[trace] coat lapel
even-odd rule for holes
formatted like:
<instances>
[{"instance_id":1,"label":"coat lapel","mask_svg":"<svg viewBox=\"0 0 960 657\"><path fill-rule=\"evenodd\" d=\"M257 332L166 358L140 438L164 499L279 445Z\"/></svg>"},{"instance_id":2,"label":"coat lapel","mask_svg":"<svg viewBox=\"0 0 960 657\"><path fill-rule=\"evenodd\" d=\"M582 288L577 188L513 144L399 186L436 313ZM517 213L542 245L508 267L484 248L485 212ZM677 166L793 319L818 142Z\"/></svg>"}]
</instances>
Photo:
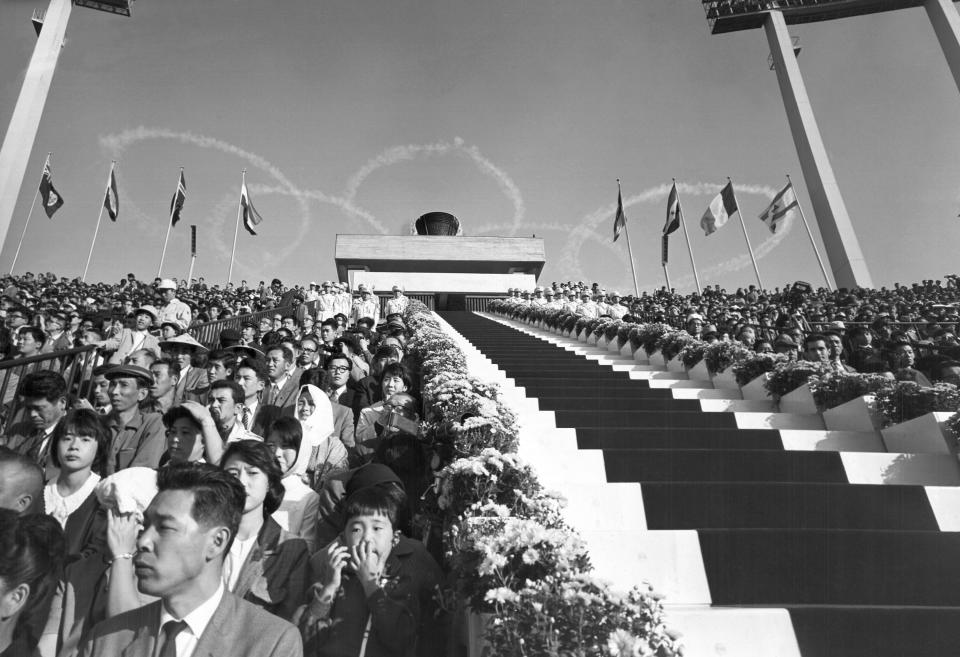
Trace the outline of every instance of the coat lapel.
<instances>
[{"instance_id":1,"label":"coat lapel","mask_svg":"<svg viewBox=\"0 0 960 657\"><path fill-rule=\"evenodd\" d=\"M142 622L137 629L133 640L120 653L121 657L153 657L156 646L156 638L159 634L160 604L159 600L143 608Z\"/></svg>"},{"instance_id":2,"label":"coat lapel","mask_svg":"<svg viewBox=\"0 0 960 657\"><path fill-rule=\"evenodd\" d=\"M230 627L231 617L235 615L237 607L237 598L228 591L225 591L220 603L200 638L193 653L193 657L214 657L224 653L224 646L229 647L236 644L228 640L231 633L244 630L249 628L242 628Z\"/></svg>"}]
</instances>

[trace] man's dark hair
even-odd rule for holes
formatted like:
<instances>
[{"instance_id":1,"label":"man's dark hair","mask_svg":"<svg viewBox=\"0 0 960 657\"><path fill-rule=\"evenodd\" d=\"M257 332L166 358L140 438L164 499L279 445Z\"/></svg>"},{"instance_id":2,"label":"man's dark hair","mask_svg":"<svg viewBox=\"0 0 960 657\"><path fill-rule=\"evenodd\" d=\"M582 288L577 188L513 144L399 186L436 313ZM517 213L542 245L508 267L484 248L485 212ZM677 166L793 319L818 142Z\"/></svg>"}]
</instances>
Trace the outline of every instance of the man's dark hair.
<instances>
[{"instance_id":1,"label":"man's dark hair","mask_svg":"<svg viewBox=\"0 0 960 657\"><path fill-rule=\"evenodd\" d=\"M403 381L406 387L406 391L411 394L414 389L413 380L406 368L399 363L390 363L382 369L378 382L378 388L382 388L383 381L389 377L398 377Z\"/></svg>"},{"instance_id":2,"label":"man's dark hair","mask_svg":"<svg viewBox=\"0 0 960 657\"><path fill-rule=\"evenodd\" d=\"M268 376L265 364L260 358L244 358L239 364L236 369L236 372L243 368L252 370L260 381L267 381Z\"/></svg>"},{"instance_id":3,"label":"man's dark hair","mask_svg":"<svg viewBox=\"0 0 960 657\"><path fill-rule=\"evenodd\" d=\"M151 364L151 368L156 365L163 365L167 367L168 375L175 375L179 378L181 371L181 369L179 361L171 358L163 358Z\"/></svg>"},{"instance_id":4,"label":"man's dark hair","mask_svg":"<svg viewBox=\"0 0 960 657\"><path fill-rule=\"evenodd\" d=\"M210 388L210 393L219 389L228 389L231 391L233 401L238 404L242 404L245 398L245 393L241 385L235 381L228 379L222 379L211 383Z\"/></svg>"},{"instance_id":5,"label":"man's dark hair","mask_svg":"<svg viewBox=\"0 0 960 657\"><path fill-rule=\"evenodd\" d=\"M43 398L50 402L54 402L67 395L67 385L63 376L50 370L42 370L25 376L19 388L20 395L26 398Z\"/></svg>"},{"instance_id":6,"label":"man's dark hair","mask_svg":"<svg viewBox=\"0 0 960 657\"><path fill-rule=\"evenodd\" d=\"M339 326L338 322L334 318L329 318L320 323L321 327L325 326L329 326L336 330Z\"/></svg>"},{"instance_id":7,"label":"man's dark hair","mask_svg":"<svg viewBox=\"0 0 960 657\"><path fill-rule=\"evenodd\" d=\"M269 346L264 354L267 356L272 352L277 351L282 351L283 359L288 362L293 362L294 358L294 355L290 348L279 343L276 343Z\"/></svg>"},{"instance_id":8,"label":"man's dark hair","mask_svg":"<svg viewBox=\"0 0 960 657\"><path fill-rule=\"evenodd\" d=\"M246 499L246 491L238 479L213 465L202 463L170 464L158 470L157 481L158 492L173 490L189 491L195 494L190 516L205 530L215 526L226 526L231 535L224 548L223 558L228 554L239 527Z\"/></svg>"},{"instance_id":9,"label":"man's dark hair","mask_svg":"<svg viewBox=\"0 0 960 657\"><path fill-rule=\"evenodd\" d=\"M30 334L39 345L42 346L46 343L47 339L46 335L40 328L33 326L23 326L18 329L18 333L21 335L26 334Z\"/></svg>"},{"instance_id":10,"label":"man's dark hair","mask_svg":"<svg viewBox=\"0 0 960 657\"><path fill-rule=\"evenodd\" d=\"M314 367L303 371L298 382L298 386L313 385L326 393L330 392L329 374L323 369Z\"/></svg>"},{"instance_id":11,"label":"man's dark hair","mask_svg":"<svg viewBox=\"0 0 960 657\"><path fill-rule=\"evenodd\" d=\"M201 424L187 408L182 406L172 406L163 414L162 419L165 428L170 429L177 420L182 419L186 419L192 423L196 428L199 433L202 429Z\"/></svg>"},{"instance_id":12,"label":"man's dark hair","mask_svg":"<svg viewBox=\"0 0 960 657\"><path fill-rule=\"evenodd\" d=\"M350 357L345 354L341 352L334 352L328 359L325 365L326 368L329 368L334 361L338 360L342 360L346 362L352 372L353 366L353 362Z\"/></svg>"},{"instance_id":13,"label":"man's dark hair","mask_svg":"<svg viewBox=\"0 0 960 657\"><path fill-rule=\"evenodd\" d=\"M273 450L261 440L241 440L229 444L221 457L220 464L221 468L225 468L231 458L237 458L247 464L261 470L268 478L268 488L263 505L264 517L268 517L278 509L283 499L285 490L282 480L283 475Z\"/></svg>"},{"instance_id":14,"label":"man's dark hair","mask_svg":"<svg viewBox=\"0 0 960 657\"><path fill-rule=\"evenodd\" d=\"M805 351L808 347L808 345L814 342L818 341L822 341L826 344L828 342L826 336L820 333L814 333L808 335L804 338L803 345Z\"/></svg>"},{"instance_id":15,"label":"man's dark hair","mask_svg":"<svg viewBox=\"0 0 960 657\"><path fill-rule=\"evenodd\" d=\"M271 422L266 432L265 441L270 442L275 436L276 440L274 444L282 449L293 449L299 453L302 441L303 432L301 422L293 417L281 417Z\"/></svg>"},{"instance_id":16,"label":"man's dark hair","mask_svg":"<svg viewBox=\"0 0 960 657\"><path fill-rule=\"evenodd\" d=\"M235 355L233 351L222 349L218 349L207 355L207 362L208 366L212 362L219 362L227 369L233 370L235 361Z\"/></svg>"}]
</instances>

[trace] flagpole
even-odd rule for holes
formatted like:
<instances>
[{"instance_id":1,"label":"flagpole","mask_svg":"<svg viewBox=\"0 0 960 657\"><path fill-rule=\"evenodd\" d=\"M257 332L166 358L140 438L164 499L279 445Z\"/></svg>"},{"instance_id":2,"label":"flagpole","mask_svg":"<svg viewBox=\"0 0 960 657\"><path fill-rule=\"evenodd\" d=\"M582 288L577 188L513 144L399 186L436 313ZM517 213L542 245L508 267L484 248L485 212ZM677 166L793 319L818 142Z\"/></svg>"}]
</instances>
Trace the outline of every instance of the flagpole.
<instances>
[{"instance_id":1,"label":"flagpole","mask_svg":"<svg viewBox=\"0 0 960 657\"><path fill-rule=\"evenodd\" d=\"M85 282L94 249L95 244L102 218L103 211L107 203L103 202L100 207L100 211L98 217L93 238L86 263L81 280L83 282ZM106 200L106 194L108 194L116 160L112 160L111 167L108 176L105 191L105 195L104 200Z\"/></svg>"},{"instance_id":2,"label":"flagpole","mask_svg":"<svg viewBox=\"0 0 960 657\"><path fill-rule=\"evenodd\" d=\"M169 237L171 230L173 217L176 210L176 196L179 191L179 182L180 178L178 176L177 190L175 193L174 201L171 206L170 215L168 219L168 225L165 240L158 269L157 278L161 277L162 269L168 244ZM182 166L180 169L180 174L182 177L183 168Z\"/></svg>"},{"instance_id":3,"label":"flagpole","mask_svg":"<svg viewBox=\"0 0 960 657\"><path fill-rule=\"evenodd\" d=\"M638 298L640 295L638 281L635 266L631 243L630 241L629 232L627 224L629 222L624 221L624 230L628 247L628 251L635 288L635 293ZM622 193L620 189L620 178L617 179L618 185L618 196L622 199ZM624 218L625 220L625 213Z\"/></svg>"},{"instance_id":4,"label":"flagpole","mask_svg":"<svg viewBox=\"0 0 960 657\"><path fill-rule=\"evenodd\" d=\"M228 285L232 280L232 275L233 269L239 229L241 215L242 201L242 192L241 194L241 199L238 203L237 219L236 222L235 233L231 255L228 277ZM242 172L242 190L245 183L245 173L246 169L244 168Z\"/></svg>"},{"instance_id":5,"label":"flagpole","mask_svg":"<svg viewBox=\"0 0 960 657\"><path fill-rule=\"evenodd\" d=\"M736 197L735 190L729 177L727 178L731 188L731 192L737 207L737 214L738 214L748 250L757 278L759 287L762 291L763 286L760 274L748 235L746 230L741 207Z\"/></svg>"},{"instance_id":6,"label":"flagpole","mask_svg":"<svg viewBox=\"0 0 960 657\"><path fill-rule=\"evenodd\" d=\"M827 285L828 289L832 291L833 289L822 259L803 211L798 198L796 200L797 207L804 225L819 265ZM792 187L792 181L789 174L786 174L786 178ZM794 195L796 199L796 191L794 187Z\"/></svg>"},{"instance_id":7,"label":"flagpole","mask_svg":"<svg viewBox=\"0 0 960 657\"><path fill-rule=\"evenodd\" d=\"M10 269L9 274L12 275L24 240L25 234L31 218L39 192L39 184L38 186L26 220ZM46 167L49 163L52 152L48 152L44 167Z\"/></svg>"},{"instance_id":8,"label":"flagpole","mask_svg":"<svg viewBox=\"0 0 960 657\"><path fill-rule=\"evenodd\" d=\"M662 263L662 266L665 277L668 292L671 288L670 279L669 277L667 263Z\"/></svg>"},{"instance_id":9,"label":"flagpole","mask_svg":"<svg viewBox=\"0 0 960 657\"><path fill-rule=\"evenodd\" d=\"M677 195L678 213L680 217L680 221L681 225L688 249L698 294L702 294L702 289L695 262L691 245L685 224L685 220L682 211L682 206L679 200L679 190L677 190ZM673 180L674 185L676 185L675 177Z\"/></svg>"},{"instance_id":10,"label":"flagpole","mask_svg":"<svg viewBox=\"0 0 960 657\"><path fill-rule=\"evenodd\" d=\"M196 225L191 225L191 260L188 274L187 283L188 287L192 286L194 267L197 255L196 252L195 243Z\"/></svg>"}]
</instances>

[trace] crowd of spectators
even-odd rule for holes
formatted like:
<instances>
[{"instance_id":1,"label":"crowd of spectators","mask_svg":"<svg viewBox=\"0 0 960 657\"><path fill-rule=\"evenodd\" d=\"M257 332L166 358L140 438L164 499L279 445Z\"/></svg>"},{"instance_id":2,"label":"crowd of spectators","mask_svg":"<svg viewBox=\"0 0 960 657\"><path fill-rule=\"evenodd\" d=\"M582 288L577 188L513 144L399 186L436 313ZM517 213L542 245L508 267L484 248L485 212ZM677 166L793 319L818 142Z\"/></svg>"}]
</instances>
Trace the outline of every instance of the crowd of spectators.
<instances>
[{"instance_id":1,"label":"crowd of spectators","mask_svg":"<svg viewBox=\"0 0 960 657\"><path fill-rule=\"evenodd\" d=\"M430 478L418 453L421 410L418 364L407 352L406 298L397 287L382 320L379 301L366 289L347 307L332 305L338 292L331 282L286 290L278 281L259 290L197 286L186 289L167 279L141 285L132 275L114 287L28 275L7 281L0 305L7 326L1 332L13 358L95 344L97 359L84 388L73 388L54 367L26 373L16 385L20 412L8 421L0 441L0 597L0 655L116 655L178 657L206 654L215 646L224 654L289 655L446 655L448 628L433 593L443 576L435 554L410 523ZM277 312L221 332L216 345L201 345L187 330L196 322L273 307Z\"/></svg>"},{"instance_id":2,"label":"crowd of spectators","mask_svg":"<svg viewBox=\"0 0 960 657\"><path fill-rule=\"evenodd\" d=\"M953 274L940 280L872 289L816 289L803 281L765 291L752 286L730 292L717 286L709 286L701 293L681 294L665 287L633 297L603 289L599 284L557 283L532 290L509 289L508 294L514 303L563 310L592 319L603 317L630 321L666 323L704 341L736 341L759 352L778 352L796 358L828 363L834 371L893 374L896 378L928 385L932 382L960 383L960 280Z\"/></svg>"}]
</instances>

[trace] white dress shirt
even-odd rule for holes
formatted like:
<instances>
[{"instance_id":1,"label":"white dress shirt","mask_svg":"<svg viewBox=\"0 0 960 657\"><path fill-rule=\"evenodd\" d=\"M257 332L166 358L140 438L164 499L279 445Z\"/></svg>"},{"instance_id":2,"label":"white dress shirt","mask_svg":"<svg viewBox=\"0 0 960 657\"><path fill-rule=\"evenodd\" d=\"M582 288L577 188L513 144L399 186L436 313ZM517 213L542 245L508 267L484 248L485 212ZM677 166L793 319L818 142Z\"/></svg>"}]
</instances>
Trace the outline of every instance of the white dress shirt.
<instances>
[{"instance_id":1,"label":"white dress shirt","mask_svg":"<svg viewBox=\"0 0 960 657\"><path fill-rule=\"evenodd\" d=\"M225 592L224 584L222 582L214 594L182 619L177 619L167 610L165 605L161 604L160 626L161 630L166 622L182 620L187 623L187 628L179 633L175 639L177 657L192 657L198 642L220 603ZM161 632L158 637L155 655L159 655L162 649L163 633Z\"/></svg>"}]
</instances>

